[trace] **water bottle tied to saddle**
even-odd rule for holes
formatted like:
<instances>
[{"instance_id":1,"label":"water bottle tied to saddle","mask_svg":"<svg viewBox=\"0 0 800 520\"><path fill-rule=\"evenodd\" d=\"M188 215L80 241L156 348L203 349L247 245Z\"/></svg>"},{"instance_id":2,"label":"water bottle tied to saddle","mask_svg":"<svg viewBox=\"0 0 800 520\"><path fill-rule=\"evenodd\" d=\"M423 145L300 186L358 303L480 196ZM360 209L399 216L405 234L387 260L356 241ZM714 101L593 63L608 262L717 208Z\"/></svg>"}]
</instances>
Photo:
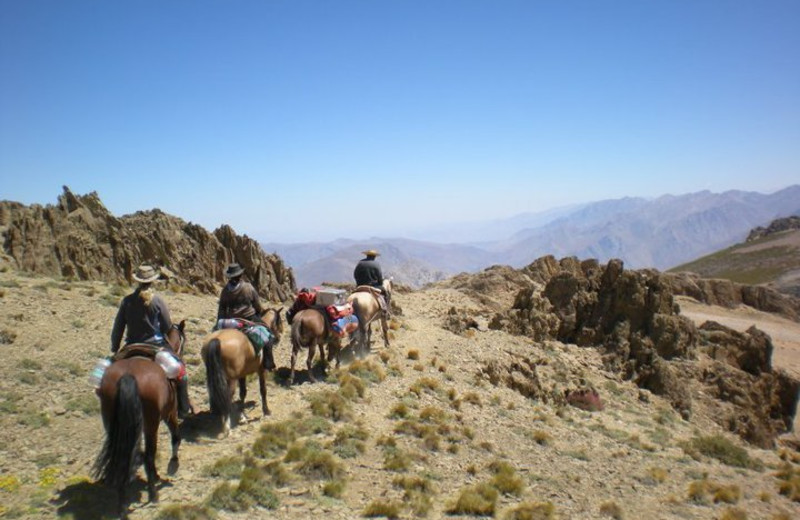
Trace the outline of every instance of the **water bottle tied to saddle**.
<instances>
[{"instance_id":1,"label":"water bottle tied to saddle","mask_svg":"<svg viewBox=\"0 0 800 520\"><path fill-rule=\"evenodd\" d=\"M111 360L107 358L99 358L89 374L89 382L92 387L96 389L100 387L101 381L106 369L111 365Z\"/></svg>"}]
</instances>

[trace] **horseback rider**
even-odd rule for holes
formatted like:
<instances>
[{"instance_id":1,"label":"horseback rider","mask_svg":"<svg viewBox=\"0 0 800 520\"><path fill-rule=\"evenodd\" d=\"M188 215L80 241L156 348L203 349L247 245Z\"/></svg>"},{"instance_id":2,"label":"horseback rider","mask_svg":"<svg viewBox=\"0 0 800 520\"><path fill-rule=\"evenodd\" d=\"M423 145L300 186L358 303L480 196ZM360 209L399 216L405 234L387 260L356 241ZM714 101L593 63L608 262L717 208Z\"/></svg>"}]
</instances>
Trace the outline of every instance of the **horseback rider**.
<instances>
[{"instance_id":1,"label":"horseback rider","mask_svg":"<svg viewBox=\"0 0 800 520\"><path fill-rule=\"evenodd\" d=\"M381 254L376 249L371 249L361 252L366 256L358 262L354 270L354 275L356 286L369 286L378 289L385 300L386 310L390 309L390 294L385 289L383 285L384 280L381 267L375 258Z\"/></svg>"},{"instance_id":2,"label":"horseback rider","mask_svg":"<svg viewBox=\"0 0 800 520\"><path fill-rule=\"evenodd\" d=\"M132 293L123 298L117 313L111 333L111 352L115 354L119 351L123 333L126 329L125 346L136 343L144 343L167 349L172 353L172 348L166 340L168 333L173 326L168 308L164 300L153 291L152 284L160 278L160 273L150 265L142 264L133 273L133 279L140 284ZM178 408L179 414L182 418L194 412L189 400L187 379L185 375L177 380ZM183 365L183 361L174 356Z\"/></svg>"},{"instance_id":3,"label":"horseback rider","mask_svg":"<svg viewBox=\"0 0 800 520\"><path fill-rule=\"evenodd\" d=\"M272 352L273 343L269 343L269 348L262 348L256 344L254 337L274 337L264 322L262 316L267 310L261 303L258 293L251 283L241 278L245 270L237 263L230 263L227 268L225 274L228 281L221 291L219 299L217 318L219 324L220 320L233 319L245 320L253 323L256 327L249 327L244 331L250 340L257 354L261 355L263 365L268 371L276 368Z\"/></svg>"},{"instance_id":4,"label":"horseback rider","mask_svg":"<svg viewBox=\"0 0 800 520\"><path fill-rule=\"evenodd\" d=\"M259 323L263 322L261 317L266 309L261 305L259 296L252 284L241 278L245 270L237 263L230 263L227 268L225 275L228 281L222 290L219 299L217 319L224 319L237 318Z\"/></svg>"}]
</instances>

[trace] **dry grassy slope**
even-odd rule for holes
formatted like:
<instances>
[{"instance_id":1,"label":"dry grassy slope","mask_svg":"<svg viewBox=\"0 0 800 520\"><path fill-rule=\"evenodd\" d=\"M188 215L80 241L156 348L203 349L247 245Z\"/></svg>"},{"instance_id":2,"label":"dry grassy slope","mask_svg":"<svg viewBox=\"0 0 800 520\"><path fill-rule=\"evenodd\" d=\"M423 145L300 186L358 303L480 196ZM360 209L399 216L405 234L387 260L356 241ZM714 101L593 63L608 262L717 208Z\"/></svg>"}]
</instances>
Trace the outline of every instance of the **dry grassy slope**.
<instances>
[{"instance_id":1,"label":"dry grassy slope","mask_svg":"<svg viewBox=\"0 0 800 520\"><path fill-rule=\"evenodd\" d=\"M687 271L695 272L706 278L721 278L744 284L768 284L780 291L797 295L800 290L800 230L789 230L768 235L749 242L741 243L669 270L674 272Z\"/></svg>"},{"instance_id":2,"label":"dry grassy slope","mask_svg":"<svg viewBox=\"0 0 800 520\"><path fill-rule=\"evenodd\" d=\"M523 501L551 501L559 518L588 519L602 517L601 508L614 517L616 504L624 518L718 518L731 506L746 512L748 518L787 518L800 516L799 504L779 495L775 470L781 463L778 452L747 448L750 455L767 465L763 471L730 467L708 458L697 461L687 456L678 444L697 435L721 433L698 409L691 423L680 421L665 402L605 373L596 351L563 344L538 344L497 331L478 332L470 337L457 336L439 327L451 305L480 315L485 308L461 293L450 289L430 289L396 296L403 309L389 350L378 344L370 360L388 371L384 381L367 386L365 397L352 403L354 417L344 424L360 424L368 433L365 453L342 461L348 482L340 500L323 496L320 483L299 477L275 491L281 503L275 511L219 512L219 518L357 518L372 500L403 502L402 493L391 482L400 474L425 477L433 486L430 518L440 518L465 486L488 480L490 463L501 458L513 465L521 479L521 493L500 496L498 515ZM0 516L34 518L61 514L78 518L97 518L111 513L113 495L87 478L102 440L103 430L86 374L96 358L107 352L109 329L120 291L103 283L71 283L22 276L0 266L0 346L4 359L0 372ZM267 390L273 415L238 427L228 439L216 439L209 425L203 380L204 370L198 355L201 336L210 328L215 306L214 298L166 292L174 317L187 319L192 399L202 414L183 423L186 438L181 449L182 468L161 491L161 505L135 503L133 519L153 518L168 504L201 504L222 480L205 475L207 467L224 457L249 453L262 425L284 422L294 414L310 415L308 396L339 387L334 381L288 388L272 382ZM538 356L599 388L607 404L605 411L593 413L532 401L507 388L494 387L475 376L482 363L514 356ZM413 436L392 434L400 420L388 417L391 409L403 401L415 417L428 406L446 413L453 443L443 439L437 452ZM716 484L737 486L742 496L735 505L690 500L689 485L705 476ZM392 435L411 463L405 473L386 470L378 438ZM436 382L440 390L414 395L409 389L423 377ZM159 470L166 474L167 429L161 428ZM275 357L281 366L289 363L288 338L284 337ZM248 402L257 397L257 383L250 381ZM322 434L314 438L325 445L333 436ZM414 516L406 506L399 515L405 519ZM408 359L412 349L420 354L418 360Z\"/></svg>"}]
</instances>

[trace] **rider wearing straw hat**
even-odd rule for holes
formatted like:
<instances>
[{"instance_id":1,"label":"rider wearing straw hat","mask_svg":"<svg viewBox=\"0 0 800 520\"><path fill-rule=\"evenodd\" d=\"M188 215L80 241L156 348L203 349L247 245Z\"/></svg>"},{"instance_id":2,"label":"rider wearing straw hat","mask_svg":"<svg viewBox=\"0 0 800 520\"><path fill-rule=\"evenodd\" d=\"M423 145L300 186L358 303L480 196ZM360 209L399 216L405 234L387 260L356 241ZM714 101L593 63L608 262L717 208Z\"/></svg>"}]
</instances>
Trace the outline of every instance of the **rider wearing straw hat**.
<instances>
[{"instance_id":1,"label":"rider wearing straw hat","mask_svg":"<svg viewBox=\"0 0 800 520\"><path fill-rule=\"evenodd\" d=\"M354 277L357 286L370 286L378 289L385 298L386 308L388 311L389 305L389 295L383 286L384 280L381 267L375 258L381 254L376 249L370 249L362 252L366 256L358 262L354 270Z\"/></svg>"},{"instance_id":2,"label":"rider wearing straw hat","mask_svg":"<svg viewBox=\"0 0 800 520\"><path fill-rule=\"evenodd\" d=\"M152 284L160 278L160 272L149 265L143 264L138 266L132 275L133 279L139 284L134 292L123 298L117 313L111 333L111 352L115 354L119 351L123 333L127 329L125 344L146 343L163 347L169 347L166 338L169 331L173 326L168 308L164 300L153 291ZM192 408L189 400L187 382L185 378L178 380L178 402L180 415L184 416L192 412Z\"/></svg>"}]
</instances>

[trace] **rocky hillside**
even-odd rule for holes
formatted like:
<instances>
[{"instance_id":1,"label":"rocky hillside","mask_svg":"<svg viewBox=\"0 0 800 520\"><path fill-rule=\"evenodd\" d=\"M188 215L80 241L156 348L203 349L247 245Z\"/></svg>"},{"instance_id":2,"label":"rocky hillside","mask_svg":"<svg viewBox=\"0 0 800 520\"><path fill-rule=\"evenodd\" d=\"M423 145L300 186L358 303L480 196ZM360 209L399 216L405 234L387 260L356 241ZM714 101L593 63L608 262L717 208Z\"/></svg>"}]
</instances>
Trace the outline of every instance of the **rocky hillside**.
<instances>
[{"instance_id":1,"label":"rocky hillside","mask_svg":"<svg viewBox=\"0 0 800 520\"><path fill-rule=\"evenodd\" d=\"M146 262L160 267L163 274L178 286L207 293L216 293L219 286L225 282L224 273L227 263L238 261L262 296L272 300L286 300L296 291L293 273L278 256L265 254L256 241L236 234L228 225L211 232L156 209L138 212L118 218L110 214L96 194L75 195L65 186L55 205L37 205L25 206L16 202L0 201L0 236L4 252L13 259L16 267L23 271L75 280L100 280L130 283L133 270L139 263Z\"/></svg>"},{"instance_id":2,"label":"rocky hillside","mask_svg":"<svg viewBox=\"0 0 800 520\"><path fill-rule=\"evenodd\" d=\"M693 272L706 279L720 279L739 284L764 286L800 298L800 216L775 220L768 227L758 227L750 231L746 241L671 269L670 272Z\"/></svg>"},{"instance_id":3,"label":"rocky hillside","mask_svg":"<svg viewBox=\"0 0 800 520\"><path fill-rule=\"evenodd\" d=\"M527 337L539 342L554 341L599 349L606 369L668 400L680 415L688 420L697 401L711 399L718 401L715 421L750 442L769 448L778 436L791 429L796 410L800 381L779 370L773 370L771 363L772 344L769 336L756 328L740 333L718 324L708 323L698 328L692 321L681 315L668 278L654 270L625 270L621 261L615 260L603 266L595 260L579 261L574 258L543 257L516 273L511 269L503 284L518 285L512 306L493 314L488 327ZM531 396L540 399L563 399L563 394L538 382L535 366L518 374L512 366L497 369L504 375L496 377L513 387L523 385ZM485 274L447 283L474 293L486 293L488 287L500 280L495 269ZM459 321L468 324L471 318L455 309L451 317L452 330L459 330ZM702 351L709 359L699 363L697 358ZM596 392L591 387L581 391Z\"/></svg>"}]
</instances>

